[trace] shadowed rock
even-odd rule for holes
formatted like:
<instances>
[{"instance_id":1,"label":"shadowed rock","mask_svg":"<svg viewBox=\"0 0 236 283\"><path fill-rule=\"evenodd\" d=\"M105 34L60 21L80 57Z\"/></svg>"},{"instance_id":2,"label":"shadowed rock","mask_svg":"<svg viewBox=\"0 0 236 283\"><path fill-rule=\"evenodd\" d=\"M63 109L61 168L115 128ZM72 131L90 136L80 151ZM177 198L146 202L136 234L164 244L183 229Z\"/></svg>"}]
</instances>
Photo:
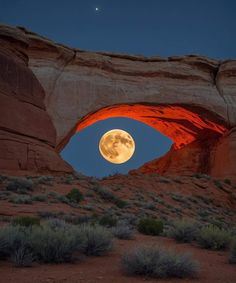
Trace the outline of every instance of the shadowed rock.
<instances>
[{"instance_id":1,"label":"shadowed rock","mask_svg":"<svg viewBox=\"0 0 236 283\"><path fill-rule=\"evenodd\" d=\"M46 168L57 171L65 170L57 154L68 142L75 133L97 121L113 117L129 117L145 123L161 132L172 139L175 144L167 155L141 168L141 172L152 172L180 174L187 174L195 172L207 173L219 177L226 177L235 178L236 174L233 164L236 154L235 133L234 129L236 122L236 60L219 61L195 55L168 58L135 56L120 54L86 52L60 45L22 28L13 28L2 26L0 32L1 45L0 52L6 57L0 60L2 76L0 80L1 88L1 93L15 93L11 97L12 101L5 104L3 109L15 109L15 122L5 111L1 118L0 126L6 136L6 130L17 135L25 135L30 139L26 146L30 146L36 142L44 145L58 161L58 165L54 164L53 169L48 165L43 166L43 158L38 168ZM10 64L5 61L11 61L12 67L16 72L7 77L5 68ZM22 99L27 100L28 108L23 110L20 105ZM22 130L22 115L28 122L28 129L25 125ZM0 145L3 151L8 147L7 143L1 140ZM28 161L27 153L21 153L22 158ZM17 163L21 163L20 158L12 158ZM28 170L28 165L18 168ZM2 163L4 168L4 160L8 160L6 155Z\"/></svg>"}]
</instances>

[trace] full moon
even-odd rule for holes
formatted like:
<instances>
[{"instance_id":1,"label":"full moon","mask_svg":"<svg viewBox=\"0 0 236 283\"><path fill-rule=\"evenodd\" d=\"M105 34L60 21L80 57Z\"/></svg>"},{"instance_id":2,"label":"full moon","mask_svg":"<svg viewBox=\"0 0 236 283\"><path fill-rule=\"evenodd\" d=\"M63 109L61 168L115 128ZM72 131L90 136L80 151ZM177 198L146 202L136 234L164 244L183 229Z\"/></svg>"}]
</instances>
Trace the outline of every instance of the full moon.
<instances>
[{"instance_id":1,"label":"full moon","mask_svg":"<svg viewBox=\"0 0 236 283\"><path fill-rule=\"evenodd\" d=\"M132 156L134 154L135 148L135 143L131 135L127 132L123 130L119 129L114 129L105 133L101 138L99 144L99 149L102 156L108 161L115 164L119 164L127 162Z\"/></svg>"}]
</instances>

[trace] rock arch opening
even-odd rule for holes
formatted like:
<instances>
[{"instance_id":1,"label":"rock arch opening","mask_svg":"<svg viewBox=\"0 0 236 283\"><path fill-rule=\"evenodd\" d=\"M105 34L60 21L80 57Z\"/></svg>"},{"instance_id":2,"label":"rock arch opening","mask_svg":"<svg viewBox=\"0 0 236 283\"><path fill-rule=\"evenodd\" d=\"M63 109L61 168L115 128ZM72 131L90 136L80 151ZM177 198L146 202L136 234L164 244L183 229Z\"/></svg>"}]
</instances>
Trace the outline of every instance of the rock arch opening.
<instances>
[{"instance_id":1,"label":"rock arch opening","mask_svg":"<svg viewBox=\"0 0 236 283\"><path fill-rule=\"evenodd\" d=\"M210 167L210 158L209 154L210 148L214 147L217 140L224 134L227 129L223 121L219 116L197 106L191 107L184 105L162 105L143 103L137 103L133 104L117 104L102 108L83 117L68 134L57 146L57 150L61 151L69 141L73 135L90 126L96 123L110 118L121 117L133 119L143 123L153 128L165 136L172 140L173 144L169 152L156 160L151 161L138 169L130 172L132 173L143 172L141 173L156 172L162 174L187 174L196 172L209 173ZM180 162L182 170L180 173Z\"/></svg>"},{"instance_id":2,"label":"rock arch opening","mask_svg":"<svg viewBox=\"0 0 236 283\"><path fill-rule=\"evenodd\" d=\"M113 117L93 123L93 124L84 128L73 135L70 140L61 152L60 155L66 161L77 171L88 176L103 177L119 173L122 174L126 174L131 170L138 168L147 162L163 155L167 153L172 145L172 141L158 131L143 123L136 120L124 117ZM114 164L104 159L99 150L99 143L101 138L104 134L113 129L121 129L129 133L133 137L135 144L135 151L131 158L126 162L119 164Z\"/></svg>"},{"instance_id":3,"label":"rock arch opening","mask_svg":"<svg viewBox=\"0 0 236 283\"><path fill-rule=\"evenodd\" d=\"M98 52L89 52L67 47L40 36L25 29L6 26L0 26L0 39L2 43L0 50L0 64L2 73L0 77L1 109L0 169L12 171L17 170L40 172L70 172L74 170L60 158L59 153L75 133L97 121L115 116L128 117L146 123L172 139L174 144L170 151L162 158L149 163L140 169L143 173L151 170L164 174L169 173L184 174L190 172L203 172L218 178L230 178L235 179L236 173L235 161L236 157L236 124L235 81L236 67L235 60L216 60L197 55L173 56L168 58L136 56Z\"/></svg>"}]
</instances>

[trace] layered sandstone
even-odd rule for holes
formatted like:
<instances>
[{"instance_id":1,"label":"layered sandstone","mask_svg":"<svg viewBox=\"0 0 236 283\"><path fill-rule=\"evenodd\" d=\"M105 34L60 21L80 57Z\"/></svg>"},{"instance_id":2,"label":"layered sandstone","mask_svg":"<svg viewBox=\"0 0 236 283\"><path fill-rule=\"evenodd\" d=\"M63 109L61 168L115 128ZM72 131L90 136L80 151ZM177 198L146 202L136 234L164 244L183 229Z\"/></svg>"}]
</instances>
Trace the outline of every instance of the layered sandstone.
<instances>
[{"instance_id":1,"label":"layered sandstone","mask_svg":"<svg viewBox=\"0 0 236 283\"><path fill-rule=\"evenodd\" d=\"M227 138L228 131L236 126L236 61L232 60L223 61L215 60L200 56L192 56L171 57L167 58L134 56L119 54L88 52L70 48L53 42L38 35L21 28L12 28L11 32L17 37L26 41L23 54L26 68L30 74L34 73L41 86L41 91L45 94L44 101L48 115L49 123L45 121L41 124L55 126L54 141L50 143L45 138L40 140L52 147L56 147L58 152L64 147L74 133L100 120L119 116L132 118L148 124L172 139L174 144L170 152L155 164L147 168L155 167L153 171L168 172L175 174L184 174L190 172L203 172L220 176L219 157L228 143L222 141ZM231 172L230 176L236 175L236 170L230 161L225 167L224 172ZM42 128L37 128L35 121L33 118L30 127L38 131ZM11 40L5 40L9 46L14 49ZM33 101L41 101L35 93ZM38 139L38 133L34 133L31 137ZM50 133L44 133L50 141ZM5 27L1 27L3 38ZM234 150L233 146L228 146L229 150ZM10 125L13 131L16 125ZM16 54L15 50L10 54ZM234 143L233 137L230 143Z\"/></svg>"},{"instance_id":2,"label":"layered sandstone","mask_svg":"<svg viewBox=\"0 0 236 283\"><path fill-rule=\"evenodd\" d=\"M17 29L13 29L8 27L0 27L0 102L0 167L1 171L8 170L49 171L71 171L71 168L63 162L55 151L56 133L55 129L47 112L44 103L45 92L28 65L28 57L27 53L29 41L23 32Z\"/></svg>"}]
</instances>

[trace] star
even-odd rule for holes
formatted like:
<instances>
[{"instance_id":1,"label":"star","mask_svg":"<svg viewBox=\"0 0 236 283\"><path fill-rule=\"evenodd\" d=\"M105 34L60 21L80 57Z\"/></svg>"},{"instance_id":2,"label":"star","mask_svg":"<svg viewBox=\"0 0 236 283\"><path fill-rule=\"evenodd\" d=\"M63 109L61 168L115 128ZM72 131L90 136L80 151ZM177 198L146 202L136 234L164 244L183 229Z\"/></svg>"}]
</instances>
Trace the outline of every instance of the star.
<instances>
[{"instance_id":1,"label":"star","mask_svg":"<svg viewBox=\"0 0 236 283\"><path fill-rule=\"evenodd\" d=\"M98 12L99 10L98 6L97 8L96 6L95 11Z\"/></svg>"}]
</instances>

